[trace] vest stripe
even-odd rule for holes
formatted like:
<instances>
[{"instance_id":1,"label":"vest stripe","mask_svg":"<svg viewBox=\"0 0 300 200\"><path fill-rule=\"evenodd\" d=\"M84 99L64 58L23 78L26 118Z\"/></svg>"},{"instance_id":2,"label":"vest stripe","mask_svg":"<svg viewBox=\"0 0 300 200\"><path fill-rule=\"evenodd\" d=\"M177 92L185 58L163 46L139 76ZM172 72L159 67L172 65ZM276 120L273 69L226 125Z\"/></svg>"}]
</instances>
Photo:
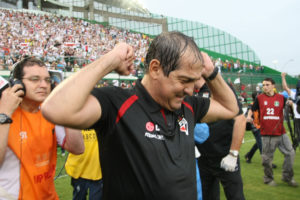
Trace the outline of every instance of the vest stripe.
<instances>
[{"instance_id":1,"label":"vest stripe","mask_svg":"<svg viewBox=\"0 0 300 200\"><path fill-rule=\"evenodd\" d=\"M166 125L167 123L167 122L164 110L163 108L160 110L163 116L165 123Z\"/></svg>"},{"instance_id":2,"label":"vest stripe","mask_svg":"<svg viewBox=\"0 0 300 200\"><path fill-rule=\"evenodd\" d=\"M181 103L183 104L189 109L190 109L193 114L194 114L194 113L193 109L191 105L184 101Z\"/></svg>"},{"instance_id":3,"label":"vest stripe","mask_svg":"<svg viewBox=\"0 0 300 200\"><path fill-rule=\"evenodd\" d=\"M138 96L136 95L134 95L130 97L123 103L118 112L117 119L116 118L116 123L118 123L121 118L132 104L138 99Z\"/></svg>"}]
</instances>

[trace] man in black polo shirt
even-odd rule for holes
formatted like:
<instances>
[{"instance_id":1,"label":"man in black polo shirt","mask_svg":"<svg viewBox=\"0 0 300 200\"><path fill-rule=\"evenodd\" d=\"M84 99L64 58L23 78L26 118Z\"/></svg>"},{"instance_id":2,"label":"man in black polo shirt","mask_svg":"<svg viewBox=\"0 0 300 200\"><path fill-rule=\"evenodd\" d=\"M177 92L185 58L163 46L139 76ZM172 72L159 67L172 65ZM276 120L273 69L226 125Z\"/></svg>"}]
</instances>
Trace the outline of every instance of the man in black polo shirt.
<instances>
[{"instance_id":1,"label":"man in black polo shirt","mask_svg":"<svg viewBox=\"0 0 300 200\"><path fill-rule=\"evenodd\" d=\"M42 107L42 111L46 118L55 123L82 129L90 127L96 129L99 142L100 156L103 174L103 198L111 200L118 199L143 200L168 199L177 200L182 199L195 200L197 196L194 144L194 127L197 122L207 122L234 117L238 112L238 107L233 93L215 69L207 54L199 52L198 47L192 39L178 32L161 33L152 41L147 54L145 64L145 74L142 80L137 82L136 86L131 89L124 89L117 87L108 87L93 89L94 85L107 74L114 71L122 75L128 75L133 69L134 52L131 47L123 43L119 44L110 52L93 62L58 86ZM205 77L214 97L210 100L192 96L195 83Z\"/></svg>"},{"instance_id":2,"label":"man in black polo shirt","mask_svg":"<svg viewBox=\"0 0 300 200\"><path fill-rule=\"evenodd\" d=\"M204 143L196 145L201 155L198 159L198 163L202 185L202 190L203 200L220 200L220 182L222 183L224 190L227 199L234 200L245 200L243 192L243 184L240 169L240 164L238 155L244 135L246 124L246 119L242 110L242 106L239 101L239 114L233 119L216 121L218 122L208 123L209 131L209 137ZM208 98L207 91L203 89L206 85L203 86L197 96L202 96Z\"/></svg>"}]
</instances>

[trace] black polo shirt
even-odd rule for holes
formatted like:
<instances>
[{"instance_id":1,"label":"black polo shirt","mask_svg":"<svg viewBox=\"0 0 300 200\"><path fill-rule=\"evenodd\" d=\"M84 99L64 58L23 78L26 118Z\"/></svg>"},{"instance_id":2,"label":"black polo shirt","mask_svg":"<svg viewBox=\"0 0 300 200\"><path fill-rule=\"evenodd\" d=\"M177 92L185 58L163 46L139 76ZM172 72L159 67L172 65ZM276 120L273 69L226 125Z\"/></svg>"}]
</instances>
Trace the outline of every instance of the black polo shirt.
<instances>
[{"instance_id":1,"label":"black polo shirt","mask_svg":"<svg viewBox=\"0 0 300 200\"><path fill-rule=\"evenodd\" d=\"M180 200L184 199L195 200L197 196L196 187L194 143L194 129L195 123L200 121L207 112L210 100L197 97L186 97L180 109L174 112L167 111L155 102L145 89L140 82L137 82L136 87L132 89L124 89L117 87L107 87L94 89L92 93L100 102L102 110L102 116L100 120L94 124L99 140L100 157L103 176L103 189L104 199L115 200L127 199L148 200Z\"/></svg>"},{"instance_id":2,"label":"black polo shirt","mask_svg":"<svg viewBox=\"0 0 300 200\"><path fill-rule=\"evenodd\" d=\"M196 144L197 147L200 153L201 153L200 160L208 160L211 165L218 168L220 167L220 162L222 159L224 157L229 153L231 145L232 140L232 136L234 124L234 119L229 119L231 120L220 120L212 123L208 123L209 128L209 132L210 134L208 138L204 143L200 144ZM239 111L238 115L242 114L243 113L242 106L238 99L234 89L229 85L231 89L232 89L234 93L239 107Z\"/></svg>"}]
</instances>

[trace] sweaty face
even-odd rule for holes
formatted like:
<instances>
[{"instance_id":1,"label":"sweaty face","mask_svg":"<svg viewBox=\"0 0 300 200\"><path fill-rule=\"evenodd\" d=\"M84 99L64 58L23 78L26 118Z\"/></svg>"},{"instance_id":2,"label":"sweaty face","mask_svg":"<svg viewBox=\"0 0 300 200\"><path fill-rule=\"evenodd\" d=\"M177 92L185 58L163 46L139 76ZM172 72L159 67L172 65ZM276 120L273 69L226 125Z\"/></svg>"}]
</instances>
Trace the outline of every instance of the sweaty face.
<instances>
[{"instance_id":1,"label":"sweaty face","mask_svg":"<svg viewBox=\"0 0 300 200\"><path fill-rule=\"evenodd\" d=\"M274 91L274 87L276 87L269 81L263 81L263 92L268 95L272 95Z\"/></svg>"},{"instance_id":2,"label":"sweaty face","mask_svg":"<svg viewBox=\"0 0 300 200\"><path fill-rule=\"evenodd\" d=\"M38 103L42 103L50 93L51 87L51 82L50 75L46 67L41 67L37 65L36 65L28 67L24 67L23 72L24 70L24 75L22 79L26 89L26 95L23 99L33 101Z\"/></svg>"},{"instance_id":3,"label":"sweaty face","mask_svg":"<svg viewBox=\"0 0 300 200\"><path fill-rule=\"evenodd\" d=\"M167 109L172 111L180 108L183 100L187 95L193 95L193 93L196 81L200 80L202 73L202 64L200 60L196 60L195 55L188 50L182 57L180 63L179 69L175 70L170 73L168 77L161 75L160 84L161 87L157 88L160 92L159 91L160 97L160 104Z\"/></svg>"}]
</instances>

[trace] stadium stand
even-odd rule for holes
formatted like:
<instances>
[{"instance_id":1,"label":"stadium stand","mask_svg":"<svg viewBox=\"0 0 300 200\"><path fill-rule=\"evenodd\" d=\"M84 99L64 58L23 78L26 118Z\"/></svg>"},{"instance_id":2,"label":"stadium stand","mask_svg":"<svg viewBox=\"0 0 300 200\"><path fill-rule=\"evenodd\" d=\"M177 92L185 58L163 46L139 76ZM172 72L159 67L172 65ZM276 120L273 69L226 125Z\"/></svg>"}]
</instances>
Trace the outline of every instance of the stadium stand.
<instances>
[{"instance_id":1,"label":"stadium stand","mask_svg":"<svg viewBox=\"0 0 300 200\"><path fill-rule=\"evenodd\" d=\"M106 1L72 1L74 5L70 6L72 2L67 0L53 1L35 1L26 7L32 10L20 9L19 1L8 0L2 1L0 5L15 9L0 9L0 70L11 70L13 64L26 55L36 56L42 59L50 69L63 70L67 76L109 51L118 42L128 42L134 47L136 54L135 69L132 75L135 78L129 78L130 82L143 75L143 63L148 46L154 36L164 30L178 30L193 37L201 50L208 53L226 80L230 79L241 97L247 100L250 93L258 88L261 81L267 75L271 74L281 90L280 73L268 67L260 65L260 61L254 51L245 44L229 34L204 24L162 16L150 13L139 5L127 5L128 1L117 0L112 2ZM288 84L296 84L296 80L291 77L287 77ZM121 79L115 75L111 75L108 79L111 83L116 78ZM7 76L7 72L0 71L1 75ZM131 10L125 10L127 6L131 6ZM94 2L94 8L90 8L92 2ZM131 24L133 20L138 26ZM123 76L121 80L127 80Z\"/></svg>"}]
</instances>

